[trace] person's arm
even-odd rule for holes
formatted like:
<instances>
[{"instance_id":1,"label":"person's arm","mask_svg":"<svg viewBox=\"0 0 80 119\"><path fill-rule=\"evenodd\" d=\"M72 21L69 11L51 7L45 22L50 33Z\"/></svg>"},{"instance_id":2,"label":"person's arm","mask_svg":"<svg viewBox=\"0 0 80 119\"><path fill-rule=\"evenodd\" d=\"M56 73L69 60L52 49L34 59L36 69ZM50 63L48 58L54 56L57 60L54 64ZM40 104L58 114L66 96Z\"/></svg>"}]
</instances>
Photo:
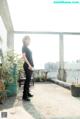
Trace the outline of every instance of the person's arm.
<instances>
[{"instance_id":1,"label":"person's arm","mask_svg":"<svg viewBox=\"0 0 80 119\"><path fill-rule=\"evenodd\" d=\"M34 69L33 68L29 62L25 54L26 53L22 53L23 58L24 60L28 65L30 70Z\"/></svg>"}]
</instances>

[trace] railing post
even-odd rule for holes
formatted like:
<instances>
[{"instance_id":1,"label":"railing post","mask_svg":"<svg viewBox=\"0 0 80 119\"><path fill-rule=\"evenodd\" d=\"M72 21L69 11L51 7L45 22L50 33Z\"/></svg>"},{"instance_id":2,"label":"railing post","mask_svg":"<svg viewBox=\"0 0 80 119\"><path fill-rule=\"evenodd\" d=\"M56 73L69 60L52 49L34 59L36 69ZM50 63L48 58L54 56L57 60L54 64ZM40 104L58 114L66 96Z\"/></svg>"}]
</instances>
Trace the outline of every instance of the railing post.
<instances>
[{"instance_id":1,"label":"railing post","mask_svg":"<svg viewBox=\"0 0 80 119\"><path fill-rule=\"evenodd\" d=\"M64 69L64 43L63 34L61 34L63 33L59 34L59 66L58 75L58 79L61 80L66 81L66 73Z\"/></svg>"}]
</instances>

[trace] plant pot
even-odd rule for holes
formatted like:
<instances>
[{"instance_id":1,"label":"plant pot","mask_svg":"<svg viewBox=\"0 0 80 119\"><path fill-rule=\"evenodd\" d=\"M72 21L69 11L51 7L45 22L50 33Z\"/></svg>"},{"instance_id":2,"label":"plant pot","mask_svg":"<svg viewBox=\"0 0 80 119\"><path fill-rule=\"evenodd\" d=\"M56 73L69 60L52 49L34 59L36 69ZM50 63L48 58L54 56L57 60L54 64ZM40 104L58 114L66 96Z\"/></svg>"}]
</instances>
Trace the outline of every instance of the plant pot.
<instances>
[{"instance_id":1,"label":"plant pot","mask_svg":"<svg viewBox=\"0 0 80 119\"><path fill-rule=\"evenodd\" d=\"M72 85L71 86L71 92L72 96L76 97L80 97L80 86Z\"/></svg>"},{"instance_id":2,"label":"plant pot","mask_svg":"<svg viewBox=\"0 0 80 119\"><path fill-rule=\"evenodd\" d=\"M7 95L8 97L15 96L17 93L17 84L15 83L9 83L6 89L7 89Z\"/></svg>"},{"instance_id":3,"label":"plant pot","mask_svg":"<svg viewBox=\"0 0 80 119\"><path fill-rule=\"evenodd\" d=\"M35 82L41 82L40 78L35 78Z\"/></svg>"}]
</instances>

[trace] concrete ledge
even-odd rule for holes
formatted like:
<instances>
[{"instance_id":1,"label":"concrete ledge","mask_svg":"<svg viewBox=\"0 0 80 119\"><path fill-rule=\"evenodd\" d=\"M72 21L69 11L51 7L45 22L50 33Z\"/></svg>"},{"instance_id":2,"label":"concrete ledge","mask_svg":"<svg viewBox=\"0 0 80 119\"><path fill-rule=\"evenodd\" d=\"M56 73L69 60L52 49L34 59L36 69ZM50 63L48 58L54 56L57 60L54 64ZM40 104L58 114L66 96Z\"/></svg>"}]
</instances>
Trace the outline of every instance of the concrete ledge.
<instances>
[{"instance_id":1,"label":"concrete ledge","mask_svg":"<svg viewBox=\"0 0 80 119\"><path fill-rule=\"evenodd\" d=\"M49 118L52 119L80 119L80 117L52 117L54 118Z\"/></svg>"},{"instance_id":2,"label":"concrete ledge","mask_svg":"<svg viewBox=\"0 0 80 119\"><path fill-rule=\"evenodd\" d=\"M66 82L61 81L57 79L49 79L49 81L50 81L63 87L69 89L71 89L71 84Z\"/></svg>"}]
</instances>

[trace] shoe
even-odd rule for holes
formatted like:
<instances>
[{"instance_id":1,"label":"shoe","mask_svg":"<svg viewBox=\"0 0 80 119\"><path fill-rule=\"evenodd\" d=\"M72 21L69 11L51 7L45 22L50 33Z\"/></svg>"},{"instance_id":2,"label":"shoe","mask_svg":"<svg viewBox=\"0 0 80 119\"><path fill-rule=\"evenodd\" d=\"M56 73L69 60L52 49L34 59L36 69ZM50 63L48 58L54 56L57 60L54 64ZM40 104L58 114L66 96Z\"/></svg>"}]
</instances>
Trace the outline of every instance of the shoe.
<instances>
[{"instance_id":1,"label":"shoe","mask_svg":"<svg viewBox=\"0 0 80 119\"><path fill-rule=\"evenodd\" d=\"M23 101L30 101L30 99L28 98L23 98Z\"/></svg>"},{"instance_id":2,"label":"shoe","mask_svg":"<svg viewBox=\"0 0 80 119\"><path fill-rule=\"evenodd\" d=\"M29 97L33 97L33 95L29 93L28 96Z\"/></svg>"},{"instance_id":3,"label":"shoe","mask_svg":"<svg viewBox=\"0 0 80 119\"><path fill-rule=\"evenodd\" d=\"M30 99L28 98L22 98L23 101L30 101Z\"/></svg>"}]
</instances>

